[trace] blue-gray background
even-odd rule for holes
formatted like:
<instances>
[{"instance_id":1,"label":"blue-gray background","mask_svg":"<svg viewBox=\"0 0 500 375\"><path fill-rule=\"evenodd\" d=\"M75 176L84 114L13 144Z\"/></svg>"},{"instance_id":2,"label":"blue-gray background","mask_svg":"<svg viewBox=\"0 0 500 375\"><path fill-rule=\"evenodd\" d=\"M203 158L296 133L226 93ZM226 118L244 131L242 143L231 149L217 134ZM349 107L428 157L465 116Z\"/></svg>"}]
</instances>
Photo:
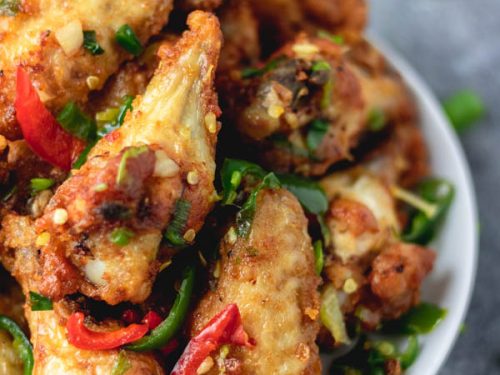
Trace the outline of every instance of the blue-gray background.
<instances>
[{"instance_id":1,"label":"blue-gray background","mask_svg":"<svg viewBox=\"0 0 500 375\"><path fill-rule=\"evenodd\" d=\"M469 161L474 180L479 206L481 237L479 261L475 290L465 324L465 328L440 375L467 375L500 374L500 165L500 0L368 0L371 5L371 28L376 34L381 36L406 58L428 83L440 100L463 88L472 88L482 96L488 108L488 117L460 137Z\"/></svg>"}]
</instances>

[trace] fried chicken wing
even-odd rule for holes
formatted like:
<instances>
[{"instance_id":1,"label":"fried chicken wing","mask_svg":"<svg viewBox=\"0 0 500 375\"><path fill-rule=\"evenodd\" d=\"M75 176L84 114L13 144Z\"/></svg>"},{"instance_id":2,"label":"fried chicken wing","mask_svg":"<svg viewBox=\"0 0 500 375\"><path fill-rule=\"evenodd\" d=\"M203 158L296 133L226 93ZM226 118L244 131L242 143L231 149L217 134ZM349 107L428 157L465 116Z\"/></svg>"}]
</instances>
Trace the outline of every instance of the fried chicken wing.
<instances>
[{"instance_id":1,"label":"fried chicken wing","mask_svg":"<svg viewBox=\"0 0 500 375\"><path fill-rule=\"evenodd\" d=\"M320 370L318 350L314 342L318 328L317 319L319 311L319 305L317 288L320 280L315 273L313 251L307 229L307 221L300 205L294 196L284 190L273 191L265 190L258 195L256 212L248 238L233 238L229 233L222 241L220 252L220 276L217 280L215 288L203 297L193 315L192 334L198 333L214 315L228 304L235 303L240 310L245 331L255 340L255 347L251 349L244 347L232 348L229 354L216 365L210 373L218 373L217 367L235 366L236 373L247 374L318 374Z\"/></svg>"},{"instance_id":2,"label":"fried chicken wing","mask_svg":"<svg viewBox=\"0 0 500 375\"><path fill-rule=\"evenodd\" d=\"M111 374L120 354L118 350L104 351L93 351L81 350L71 345L67 340L65 324L67 313L62 303L54 303L54 310L46 311L32 311L28 303L24 309L31 333L35 362L34 375L61 374L88 375ZM37 291L37 276L39 276L39 257L37 253L37 236L34 230L33 220L29 217L12 214L6 214L2 222L0 259L20 283L26 296L31 291ZM163 370L152 355L126 352L126 358L135 374L163 374ZM7 363L3 361L0 364Z\"/></svg>"},{"instance_id":3,"label":"fried chicken wing","mask_svg":"<svg viewBox=\"0 0 500 375\"><path fill-rule=\"evenodd\" d=\"M219 82L223 102L227 108L225 115L230 123L235 123L238 130L249 147L251 156L255 157L255 146L259 150L257 159L269 168L281 172L292 172L315 176L324 174L331 166L341 161L354 160L353 152L365 138L389 128L396 123L413 119L415 113L411 98L399 76L387 65L378 52L368 45L360 42L353 51L324 37L313 37L302 34L292 42L282 47L259 69L241 70L241 79L233 74ZM367 49L373 57L364 61L359 56L358 49Z\"/></svg>"},{"instance_id":4,"label":"fried chicken wing","mask_svg":"<svg viewBox=\"0 0 500 375\"><path fill-rule=\"evenodd\" d=\"M93 149L86 164L72 175L57 191L46 208L44 215L36 222L38 233L48 239L41 252L43 273L39 287L43 293L55 299L79 291L88 296L114 304L124 301L141 302L149 295L159 265L155 260L164 230L173 222L171 245L183 245L192 242L206 215L213 205L215 194L213 184L215 169L214 157L217 129L216 116L220 113L212 86L222 39L216 17L202 12L194 12L187 21L191 28L175 46L159 52L162 61L144 95L135 100L134 109L121 128L102 139ZM113 232L127 236L125 242L113 239Z\"/></svg>"},{"instance_id":5,"label":"fried chicken wing","mask_svg":"<svg viewBox=\"0 0 500 375\"><path fill-rule=\"evenodd\" d=\"M356 40L360 38L366 23L367 15L367 7L364 0L253 0L252 4L262 24L263 33L279 45L294 39L297 33L303 31L315 33L319 30L326 30L331 33L343 35L347 40Z\"/></svg>"},{"instance_id":6,"label":"fried chicken wing","mask_svg":"<svg viewBox=\"0 0 500 375\"><path fill-rule=\"evenodd\" d=\"M51 111L56 112L70 101L84 103L91 89L87 83L88 77L97 77L92 80L99 83L90 85L94 89L101 88L108 77L117 70L121 62L132 56L115 42L115 33L122 25L127 24L134 30L139 40L144 44L151 36L160 31L167 20L172 7L172 0L146 0L132 7L128 2L102 0L86 1L31 0L20 2L11 2L18 5L10 15L0 15L0 96L0 134L10 138L20 138L20 131L15 120L14 104L15 90L15 73L18 65L22 65L29 73L45 104ZM105 53L93 55L83 47L83 31L95 31L97 41Z\"/></svg>"},{"instance_id":7,"label":"fried chicken wing","mask_svg":"<svg viewBox=\"0 0 500 375\"><path fill-rule=\"evenodd\" d=\"M332 235L332 243L327 249L327 259L325 269L326 280L331 283L342 296L342 311L348 317L355 313L367 328L374 329L383 319L396 319L419 302L421 282L432 269L436 254L432 250L419 246L402 242L399 238L400 228L396 203L388 185L388 181L382 176L378 176L363 168L359 167L353 170L333 174L323 179L321 183L330 201L330 206L326 216L326 221Z\"/></svg>"}]
</instances>

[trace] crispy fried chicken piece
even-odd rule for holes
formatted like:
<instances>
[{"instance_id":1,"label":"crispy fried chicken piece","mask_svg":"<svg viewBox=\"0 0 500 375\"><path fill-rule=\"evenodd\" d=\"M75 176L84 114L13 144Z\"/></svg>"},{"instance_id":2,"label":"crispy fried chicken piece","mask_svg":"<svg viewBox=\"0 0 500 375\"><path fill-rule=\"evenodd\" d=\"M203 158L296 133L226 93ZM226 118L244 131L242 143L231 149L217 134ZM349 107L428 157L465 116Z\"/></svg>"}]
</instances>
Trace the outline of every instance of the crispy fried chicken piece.
<instances>
[{"instance_id":1,"label":"crispy fried chicken piece","mask_svg":"<svg viewBox=\"0 0 500 375\"><path fill-rule=\"evenodd\" d=\"M421 130L414 122L408 121L396 124L385 141L363 158L363 163L367 168L377 175L383 178L386 183L401 186L405 188L409 188L413 187L430 174L430 164L428 150Z\"/></svg>"},{"instance_id":2,"label":"crispy fried chicken piece","mask_svg":"<svg viewBox=\"0 0 500 375\"><path fill-rule=\"evenodd\" d=\"M401 314L419 302L421 284L425 277L432 269L436 254L420 246L410 244L396 243L385 249L374 259L369 277L371 291L380 299L380 304L382 308L382 313L385 319L391 319L399 317Z\"/></svg>"},{"instance_id":3,"label":"crispy fried chicken piece","mask_svg":"<svg viewBox=\"0 0 500 375\"><path fill-rule=\"evenodd\" d=\"M30 305L26 305L24 310L30 328L35 360L34 375L59 374L73 374L78 375L97 374L110 374L118 360L119 350L101 351L90 351L77 349L68 342L66 336L65 322L68 312L63 308L63 304L56 302L52 311L31 311ZM16 278L23 288L24 295L28 295L29 291L37 291L37 280L40 271L37 241L37 235L34 229L33 221L30 217L13 214L8 214L3 217L0 235L1 244L0 251L0 258L5 266ZM163 374L163 370L152 355L132 353L127 353L127 358L135 372L130 372L136 374Z\"/></svg>"},{"instance_id":4,"label":"crispy fried chicken piece","mask_svg":"<svg viewBox=\"0 0 500 375\"><path fill-rule=\"evenodd\" d=\"M217 366L213 367L210 373L218 374L218 367L229 369L241 374L320 374L318 350L314 342L318 331L319 297L317 290L319 279L315 274L313 252L310 238L307 231L307 221L300 205L294 196L284 190L271 191L265 190L258 195L256 212L248 239L226 235L221 244L220 276L217 280L215 288L204 296L193 314L192 335L197 334L213 316L228 304L236 303L241 313L244 330L256 341L255 348L233 347L223 361L216 360ZM216 353L213 358L220 357L220 353Z\"/></svg>"},{"instance_id":5,"label":"crispy fried chicken piece","mask_svg":"<svg viewBox=\"0 0 500 375\"><path fill-rule=\"evenodd\" d=\"M271 47L278 46L293 39L298 32L305 31L313 34L320 30L326 30L331 33L341 35L351 41L359 40L367 19L367 7L364 0L253 0L252 4L262 24L262 34L267 36L267 43L271 42Z\"/></svg>"},{"instance_id":6,"label":"crispy fried chicken piece","mask_svg":"<svg viewBox=\"0 0 500 375\"><path fill-rule=\"evenodd\" d=\"M302 34L297 39L278 50L259 71L242 71L242 79L231 73L228 79L218 81L222 98L228 109L225 114L229 123L234 123L255 157L257 147L259 161L269 168L281 172L292 172L316 176L324 174L328 168L341 161L353 159L352 151L367 137L396 123L414 118L414 108L412 100L400 78L385 62L379 53L372 49L366 51L375 57L367 61L361 61L357 54L325 38L310 37Z\"/></svg>"},{"instance_id":7,"label":"crispy fried chicken piece","mask_svg":"<svg viewBox=\"0 0 500 375\"><path fill-rule=\"evenodd\" d=\"M387 185L387 181L367 170L360 167L346 172L335 173L323 179L321 183L330 201L330 206L326 216L326 222L332 234L332 244L326 249L327 259L324 274L327 281L331 282L341 296L343 314L350 318L355 312L367 329L374 329L383 320L397 318L419 302L421 284L427 274L431 271L435 258L435 252L417 245L403 243L398 237L400 230L395 200Z\"/></svg>"},{"instance_id":8,"label":"crispy fried chicken piece","mask_svg":"<svg viewBox=\"0 0 500 375\"><path fill-rule=\"evenodd\" d=\"M221 25L224 37L224 44L221 53L219 68L219 73L216 77L218 81L230 81L230 77L226 76L232 74L232 70L239 70L243 66L251 66L258 63L261 53L259 35L259 23L250 5L251 1L243 0L235 0L231 1L227 1L219 11L218 16L221 21Z\"/></svg>"},{"instance_id":9,"label":"crispy fried chicken piece","mask_svg":"<svg viewBox=\"0 0 500 375\"><path fill-rule=\"evenodd\" d=\"M61 185L36 224L39 235L49 233L51 240L41 249L42 275L39 287L43 294L57 300L68 294L79 291L88 296L114 304L124 301L140 303L149 295L158 267L156 255L165 230L180 212L178 206L184 206L185 221L175 225L176 242L191 243L214 202L215 192L213 184L215 169L214 157L217 129L216 117L220 112L212 85L221 43L221 35L218 22L215 16L199 11L191 14L187 22L191 28L175 46L159 52L162 61L143 97L136 99L133 112L128 116L121 128L102 139L93 149L86 164ZM114 243L110 237L113 232L127 227L130 240L120 244ZM63 219L57 220L61 212Z\"/></svg>"},{"instance_id":10,"label":"crispy fried chicken piece","mask_svg":"<svg viewBox=\"0 0 500 375\"><path fill-rule=\"evenodd\" d=\"M21 2L12 2L19 5L19 11L11 15L0 15L0 134L12 139L21 137L20 130L16 123L13 105L15 94L15 74L18 64L22 65L28 71L46 106L53 112L57 112L69 101L85 102L90 89L87 83L87 78L92 75L98 78L99 84L92 89L100 89L107 78L117 70L121 63L132 56L115 42L115 33L122 25L127 24L134 30L139 39L144 44L153 35L160 31L167 20L172 7L172 0L147 0L142 2L140 6L132 6L128 3L104 0L97 0L90 2L73 0L69 1L52 0L43 2L39 0L28 0ZM92 30L96 32L97 40L105 52L100 55L93 55L83 48L83 30Z\"/></svg>"}]
</instances>

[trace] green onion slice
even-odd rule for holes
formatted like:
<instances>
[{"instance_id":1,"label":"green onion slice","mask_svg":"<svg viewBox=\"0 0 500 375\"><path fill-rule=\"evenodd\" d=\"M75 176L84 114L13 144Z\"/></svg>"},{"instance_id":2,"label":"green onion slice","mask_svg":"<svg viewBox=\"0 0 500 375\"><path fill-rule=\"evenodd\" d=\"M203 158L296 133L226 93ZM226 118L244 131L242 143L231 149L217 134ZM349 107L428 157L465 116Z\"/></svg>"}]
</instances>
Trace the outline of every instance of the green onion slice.
<instances>
[{"instance_id":1,"label":"green onion slice","mask_svg":"<svg viewBox=\"0 0 500 375\"><path fill-rule=\"evenodd\" d=\"M343 45L345 41L344 40L343 36L339 35L333 34L324 30L320 30L317 34L319 38L326 39L334 43L339 45Z\"/></svg>"},{"instance_id":2,"label":"green onion slice","mask_svg":"<svg viewBox=\"0 0 500 375\"><path fill-rule=\"evenodd\" d=\"M84 40L83 45L85 49L89 51L92 55L100 55L104 53L104 49L101 47L97 41L96 36L96 32L93 30L86 30L84 31L83 32Z\"/></svg>"},{"instance_id":3,"label":"green onion slice","mask_svg":"<svg viewBox=\"0 0 500 375\"><path fill-rule=\"evenodd\" d=\"M165 237L171 245L180 247L186 245L186 241L183 237L184 230L188 220L191 208L191 203L187 200L181 198L176 201L173 217L165 233Z\"/></svg>"},{"instance_id":4,"label":"green onion slice","mask_svg":"<svg viewBox=\"0 0 500 375\"><path fill-rule=\"evenodd\" d=\"M250 67L246 68L241 71L241 76L243 79L247 79L261 76L268 72L269 72L277 68L281 62L282 62L287 58L284 56L280 56L270 61L264 66L262 68Z\"/></svg>"},{"instance_id":5,"label":"green onion slice","mask_svg":"<svg viewBox=\"0 0 500 375\"><path fill-rule=\"evenodd\" d=\"M324 257L323 246L322 241L319 240L314 243L313 247L315 259L315 269L317 274L320 276L324 266Z\"/></svg>"},{"instance_id":6,"label":"green onion slice","mask_svg":"<svg viewBox=\"0 0 500 375\"><path fill-rule=\"evenodd\" d=\"M124 23L118 30L115 35L115 39L120 46L130 53L135 56L139 56L142 52L143 48L138 38L132 28L128 25Z\"/></svg>"},{"instance_id":7,"label":"green onion slice","mask_svg":"<svg viewBox=\"0 0 500 375\"><path fill-rule=\"evenodd\" d=\"M277 177L273 173L269 173L263 178L261 183L252 191L246 201L243 205L241 209L238 213L236 219L236 230L239 237L247 238L250 233L252 223L255 215L257 198L258 194L264 189L276 189L281 186L280 182Z\"/></svg>"},{"instance_id":8,"label":"green onion slice","mask_svg":"<svg viewBox=\"0 0 500 375\"><path fill-rule=\"evenodd\" d=\"M368 129L373 132L378 132L384 129L386 125L387 121L385 114L383 110L379 108L374 108L369 112L368 117Z\"/></svg>"},{"instance_id":9,"label":"green onion slice","mask_svg":"<svg viewBox=\"0 0 500 375\"><path fill-rule=\"evenodd\" d=\"M53 186L55 182L53 179L47 178L34 178L30 180L30 187L33 194L48 189Z\"/></svg>"},{"instance_id":10,"label":"green onion slice","mask_svg":"<svg viewBox=\"0 0 500 375\"><path fill-rule=\"evenodd\" d=\"M48 311L53 309L53 304L51 300L44 296L32 291L29 292L31 309L33 311Z\"/></svg>"},{"instance_id":11,"label":"green onion slice","mask_svg":"<svg viewBox=\"0 0 500 375\"><path fill-rule=\"evenodd\" d=\"M63 128L76 137L86 141L95 140L96 136L96 123L90 118L81 111L75 102L68 102L59 114L57 120Z\"/></svg>"},{"instance_id":12,"label":"green onion slice","mask_svg":"<svg viewBox=\"0 0 500 375\"><path fill-rule=\"evenodd\" d=\"M119 227L121 228L116 228L110 233L110 237L109 238L111 242L117 245L121 246L125 246L129 244L130 240L134 237L135 233L131 230L127 228L123 227Z\"/></svg>"}]
</instances>

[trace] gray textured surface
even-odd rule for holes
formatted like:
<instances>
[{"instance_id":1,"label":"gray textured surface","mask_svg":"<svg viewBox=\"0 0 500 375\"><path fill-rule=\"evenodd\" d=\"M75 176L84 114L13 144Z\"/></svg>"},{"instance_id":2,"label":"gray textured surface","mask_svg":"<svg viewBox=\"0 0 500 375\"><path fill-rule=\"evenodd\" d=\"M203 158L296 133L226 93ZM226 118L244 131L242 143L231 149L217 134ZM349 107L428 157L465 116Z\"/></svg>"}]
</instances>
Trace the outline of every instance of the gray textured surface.
<instances>
[{"instance_id":1,"label":"gray textured surface","mask_svg":"<svg viewBox=\"0 0 500 375\"><path fill-rule=\"evenodd\" d=\"M462 88L473 88L485 99L489 112L487 118L461 137L471 168L478 199L481 230L479 265L474 293L466 321L466 329L460 337L440 375L466 375L500 374L500 200L497 196L500 192L500 0L371 0L372 12L371 27L407 59L429 84L440 100Z\"/></svg>"}]
</instances>

